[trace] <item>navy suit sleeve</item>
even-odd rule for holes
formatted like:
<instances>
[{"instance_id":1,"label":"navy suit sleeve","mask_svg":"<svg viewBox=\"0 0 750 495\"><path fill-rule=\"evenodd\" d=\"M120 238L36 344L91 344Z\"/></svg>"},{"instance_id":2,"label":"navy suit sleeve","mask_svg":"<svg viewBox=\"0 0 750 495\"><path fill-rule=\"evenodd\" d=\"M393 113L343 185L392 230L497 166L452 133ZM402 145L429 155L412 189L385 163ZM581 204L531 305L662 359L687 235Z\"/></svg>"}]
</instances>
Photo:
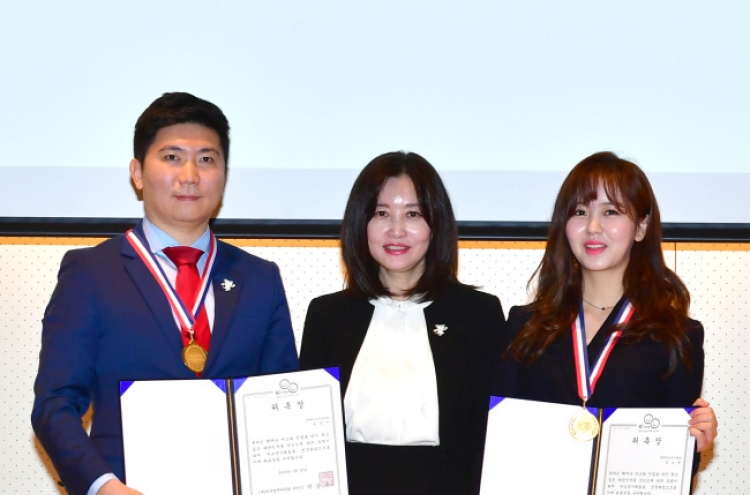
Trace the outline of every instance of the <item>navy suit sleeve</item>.
<instances>
[{"instance_id":1,"label":"navy suit sleeve","mask_svg":"<svg viewBox=\"0 0 750 495\"><path fill-rule=\"evenodd\" d=\"M699 322L690 320L688 324L688 328L686 336L689 343L686 350L690 359L689 367L682 362L678 362L676 371L669 378L670 382L665 403L680 406L686 406L693 403L701 394L704 371L704 351L703 347L704 337L704 328ZM692 473L693 478L697 475L700 463L700 453L696 451L693 456Z\"/></svg>"},{"instance_id":2,"label":"navy suit sleeve","mask_svg":"<svg viewBox=\"0 0 750 495\"><path fill-rule=\"evenodd\" d=\"M272 262L273 270L272 292L273 291L271 312L260 368L262 374L292 371L299 370L299 364L288 305L278 266Z\"/></svg>"},{"instance_id":3,"label":"navy suit sleeve","mask_svg":"<svg viewBox=\"0 0 750 495\"><path fill-rule=\"evenodd\" d=\"M98 337L96 300L83 257L84 250L76 250L66 254L61 264L57 284L43 319L42 344L38 373L34 388L35 398L32 414L33 428L70 493L83 495L98 477L113 470L97 452L82 425L82 416L86 413L91 401L91 382L97 354Z\"/></svg>"},{"instance_id":4,"label":"navy suit sleeve","mask_svg":"<svg viewBox=\"0 0 750 495\"><path fill-rule=\"evenodd\" d=\"M691 405L701 394L704 371L704 351L703 347L704 337L704 328L698 321L689 321L686 335L689 345L686 346L686 352L689 359L689 366L682 362L677 362L677 369L669 378L670 382L665 403L680 406Z\"/></svg>"}]
</instances>

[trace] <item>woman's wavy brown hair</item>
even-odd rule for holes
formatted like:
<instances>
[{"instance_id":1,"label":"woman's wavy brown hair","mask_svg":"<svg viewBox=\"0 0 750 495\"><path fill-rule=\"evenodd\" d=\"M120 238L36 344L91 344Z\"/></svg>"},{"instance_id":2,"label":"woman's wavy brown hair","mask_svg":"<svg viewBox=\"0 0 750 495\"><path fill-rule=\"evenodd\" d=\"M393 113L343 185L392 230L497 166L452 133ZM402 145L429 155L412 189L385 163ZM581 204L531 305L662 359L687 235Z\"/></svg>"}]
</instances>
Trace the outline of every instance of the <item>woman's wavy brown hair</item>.
<instances>
[{"instance_id":1,"label":"woman's wavy brown hair","mask_svg":"<svg viewBox=\"0 0 750 495\"><path fill-rule=\"evenodd\" d=\"M633 244L623 280L624 294L630 299L636 310L633 318L622 326L622 343L635 342L648 338L666 343L671 353L668 374L673 371L679 359L691 366L686 335L690 298L688 290L676 274L666 266L661 248L662 230L659 209L650 184L646 176L638 166L610 152L600 152L586 158L575 166L563 183L556 199L543 258L528 284L538 275L536 295L529 308L532 314L531 318L515 338L508 351L512 357L523 362L531 362L541 356L554 340L569 330L579 310L582 298L582 269L573 254L566 236L566 225L579 204L587 204L596 199L601 184L611 202L637 224L647 218L648 224L643 240Z\"/></svg>"}]
</instances>

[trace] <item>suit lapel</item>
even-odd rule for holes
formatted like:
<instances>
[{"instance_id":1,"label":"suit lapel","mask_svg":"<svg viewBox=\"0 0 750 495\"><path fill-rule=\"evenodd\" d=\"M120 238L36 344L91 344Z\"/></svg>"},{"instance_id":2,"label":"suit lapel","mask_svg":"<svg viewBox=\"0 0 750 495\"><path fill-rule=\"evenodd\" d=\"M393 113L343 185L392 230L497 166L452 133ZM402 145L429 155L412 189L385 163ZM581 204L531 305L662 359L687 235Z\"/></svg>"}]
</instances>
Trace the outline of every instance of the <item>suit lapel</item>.
<instances>
[{"instance_id":1,"label":"suit lapel","mask_svg":"<svg viewBox=\"0 0 750 495\"><path fill-rule=\"evenodd\" d=\"M462 344L456 340L460 337L456 332L456 324L451 318L451 314L455 314L450 305L451 298L445 293L439 297L425 309L425 315L429 341L434 363L438 393L440 416L440 437L443 441L448 439L451 433L449 425L455 425L456 411L451 408L452 403L445 399L458 397L462 395L459 377L465 376L460 368L463 363L461 354ZM442 336L434 331L439 324L446 327Z\"/></svg>"},{"instance_id":2,"label":"suit lapel","mask_svg":"<svg viewBox=\"0 0 750 495\"><path fill-rule=\"evenodd\" d=\"M158 323L159 332L166 341L177 362L182 363L181 351L182 347L182 340L170 306L165 295L153 276L125 237L123 237L123 245L120 254L127 259L125 266L126 270ZM140 223L136 228L140 228Z\"/></svg>"},{"instance_id":3,"label":"suit lapel","mask_svg":"<svg viewBox=\"0 0 750 495\"><path fill-rule=\"evenodd\" d=\"M342 349L345 351L335 360L341 363L340 367L342 387L343 394L345 395L351 375L354 363L362 346L374 313L374 306L367 300L352 299L353 303L350 310L341 320L340 326L341 330L339 335L343 342ZM341 306L346 307L346 303Z\"/></svg>"},{"instance_id":4,"label":"suit lapel","mask_svg":"<svg viewBox=\"0 0 750 495\"><path fill-rule=\"evenodd\" d=\"M450 376L452 365L455 361L452 357L457 347L450 344L454 339L451 333L452 328L444 307L445 302L435 301L425 309L425 315L429 341L435 364L438 385L448 382L447 378ZM438 335L435 330L440 325L446 327L442 336Z\"/></svg>"},{"instance_id":5,"label":"suit lapel","mask_svg":"<svg viewBox=\"0 0 750 495\"><path fill-rule=\"evenodd\" d=\"M225 341L234 316L237 311L242 287L245 282L242 273L231 261L225 245L218 243L217 256L211 277L212 287L215 302L214 317L209 356L205 369L210 371L210 367L220 354L220 350Z\"/></svg>"}]
</instances>

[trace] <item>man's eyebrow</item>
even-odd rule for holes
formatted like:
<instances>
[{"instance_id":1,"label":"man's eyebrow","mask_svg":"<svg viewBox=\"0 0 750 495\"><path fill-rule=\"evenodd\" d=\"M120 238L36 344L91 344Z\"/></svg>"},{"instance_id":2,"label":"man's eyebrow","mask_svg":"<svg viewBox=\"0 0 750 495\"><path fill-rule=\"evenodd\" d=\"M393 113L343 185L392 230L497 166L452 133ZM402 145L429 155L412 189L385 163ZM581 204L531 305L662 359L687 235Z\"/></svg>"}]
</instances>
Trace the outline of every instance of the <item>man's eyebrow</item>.
<instances>
[{"instance_id":1,"label":"man's eyebrow","mask_svg":"<svg viewBox=\"0 0 750 495\"><path fill-rule=\"evenodd\" d=\"M160 151L184 151L185 148L181 147L177 145L166 145L159 150Z\"/></svg>"},{"instance_id":2,"label":"man's eyebrow","mask_svg":"<svg viewBox=\"0 0 750 495\"><path fill-rule=\"evenodd\" d=\"M186 151L186 148L178 145L166 145L159 150L160 152L165 151ZM214 147L204 147L206 148L201 148L196 151L203 153L210 152L220 154L219 149Z\"/></svg>"},{"instance_id":3,"label":"man's eyebrow","mask_svg":"<svg viewBox=\"0 0 750 495\"><path fill-rule=\"evenodd\" d=\"M220 152L218 148L212 147L208 147L204 148L201 148L197 151L205 153L206 152L210 152L218 154L220 154Z\"/></svg>"}]
</instances>

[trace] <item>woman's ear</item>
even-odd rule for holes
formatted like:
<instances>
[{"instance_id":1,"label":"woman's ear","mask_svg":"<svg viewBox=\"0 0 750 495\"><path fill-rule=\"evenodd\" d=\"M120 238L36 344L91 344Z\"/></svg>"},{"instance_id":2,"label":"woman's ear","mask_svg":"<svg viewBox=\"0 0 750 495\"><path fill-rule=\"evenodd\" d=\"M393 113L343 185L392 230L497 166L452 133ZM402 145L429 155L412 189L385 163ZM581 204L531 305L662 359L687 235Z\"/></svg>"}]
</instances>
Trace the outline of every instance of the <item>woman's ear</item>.
<instances>
[{"instance_id":1,"label":"woman's ear","mask_svg":"<svg viewBox=\"0 0 750 495\"><path fill-rule=\"evenodd\" d=\"M635 236L635 241L638 242L642 241L645 237L647 230L650 218L651 216L647 215L637 224L637 228Z\"/></svg>"}]
</instances>

